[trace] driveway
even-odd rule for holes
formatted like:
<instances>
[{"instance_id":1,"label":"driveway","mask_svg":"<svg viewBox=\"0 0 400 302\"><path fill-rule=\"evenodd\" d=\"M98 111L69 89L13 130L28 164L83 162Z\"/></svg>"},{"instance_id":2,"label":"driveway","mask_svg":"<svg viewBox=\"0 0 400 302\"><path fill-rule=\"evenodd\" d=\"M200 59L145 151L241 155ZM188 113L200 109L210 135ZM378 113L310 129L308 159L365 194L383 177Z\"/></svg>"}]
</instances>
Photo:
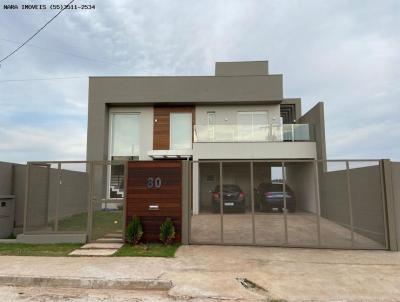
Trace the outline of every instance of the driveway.
<instances>
[{"instance_id":1,"label":"driveway","mask_svg":"<svg viewBox=\"0 0 400 302\"><path fill-rule=\"evenodd\" d=\"M39 276L85 278L104 278L111 279L126 278L171 280L174 285L160 301L175 299L179 300L191 298L208 301L231 299L242 301L265 301L272 298L293 301L400 301L400 253L381 251L345 251L290 248L278 248L226 246L183 246L178 251L175 258L129 258L71 257L67 258L57 257L26 257L6 256L0 257L0 275L27 276ZM246 278L250 283L241 281Z\"/></svg>"},{"instance_id":2,"label":"driveway","mask_svg":"<svg viewBox=\"0 0 400 302\"><path fill-rule=\"evenodd\" d=\"M306 212L287 213L288 241L290 245L301 246L317 246L318 242L317 231L317 215ZM285 238L285 230L283 213L257 213L254 215L255 229L255 239L257 244L264 245L283 245ZM221 239L221 218L220 214L203 213L198 215L193 215L191 219L191 242L196 243L207 243L211 244L219 243ZM252 229L252 217L251 213L239 214L223 214L223 222L224 242L232 244L252 244L253 240ZM351 233L349 229L323 217L319 217L319 221L321 232L321 246L343 248L351 248ZM362 249L385 249L384 243L375 241L358 233L354 232L354 247Z\"/></svg>"}]
</instances>

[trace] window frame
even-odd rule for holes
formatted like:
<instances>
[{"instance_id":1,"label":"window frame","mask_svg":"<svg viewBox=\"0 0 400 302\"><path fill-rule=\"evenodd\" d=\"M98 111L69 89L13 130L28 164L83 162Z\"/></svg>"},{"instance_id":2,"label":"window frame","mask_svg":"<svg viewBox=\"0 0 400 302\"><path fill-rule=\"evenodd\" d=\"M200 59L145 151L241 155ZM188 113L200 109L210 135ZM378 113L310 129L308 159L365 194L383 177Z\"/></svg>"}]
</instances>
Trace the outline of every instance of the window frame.
<instances>
[{"instance_id":1,"label":"window frame","mask_svg":"<svg viewBox=\"0 0 400 302\"><path fill-rule=\"evenodd\" d=\"M169 117L169 149L172 150L189 150L187 149L173 149L172 146L172 116L175 115L181 115L185 114L186 115L190 115L191 119L190 126L190 148L188 149L193 149L193 113L191 112L170 112Z\"/></svg>"},{"instance_id":2,"label":"window frame","mask_svg":"<svg viewBox=\"0 0 400 302\"><path fill-rule=\"evenodd\" d=\"M243 126L251 126L251 137L254 137L254 131L255 133L254 126L255 126L254 121L254 115L257 114L265 114L266 119L266 123L265 126L267 127L269 124L269 111L267 110L249 110L247 111L243 110L239 110L241 111L237 111L236 124L238 128L237 130L238 132L238 138L240 138L240 127ZM251 115L251 124L247 125L245 125L239 124L239 116L242 114L247 114Z\"/></svg>"},{"instance_id":3,"label":"window frame","mask_svg":"<svg viewBox=\"0 0 400 302\"><path fill-rule=\"evenodd\" d=\"M136 111L126 110L121 109L117 109L115 110L110 110L109 113L109 121L108 142L108 160L112 160L113 153L112 155L113 139L113 116L118 115L116 114L127 115L137 115L139 118L139 127L141 123L141 113ZM141 141L141 137L140 128L139 131L139 142ZM134 155L126 155L129 156L136 156ZM138 155L139 156L140 154L140 150Z\"/></svg>"},{"instance_id":4,"label":"window frame","mask_svg":"<svg viewBox=\"0 0 400 302\"><path fill-rule=\"evenodd\" d=\"M110 162L112 159L112 153L113 135L112 137L113 131L113 116L117 114L130 115L135 115L139 116L139 127L141 123L141 112L136 111L131 109L132 108L111 108L109 109L108 120L108 143L107 158ZM110 197L111 175L111 165L107 165L107 175L106 194L106 198L109 199L121 200L121 198L112 198ZM139 131L139 142L141 142L141 137L140 128ZM140 150L139 153L137 156L140 156Z\"/></svg>"}]
</instances>

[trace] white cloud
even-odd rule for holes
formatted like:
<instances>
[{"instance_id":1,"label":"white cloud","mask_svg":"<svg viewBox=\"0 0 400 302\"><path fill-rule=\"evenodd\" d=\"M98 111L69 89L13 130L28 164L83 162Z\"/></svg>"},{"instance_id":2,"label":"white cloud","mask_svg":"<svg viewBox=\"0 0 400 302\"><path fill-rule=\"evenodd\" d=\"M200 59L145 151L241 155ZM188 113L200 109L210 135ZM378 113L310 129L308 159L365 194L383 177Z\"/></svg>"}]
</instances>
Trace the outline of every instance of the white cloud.
<instances>
[{"instance_id":1,"label":"white cloud","mask_svg":"<svg viewBox=\"0 0 400 302\"><path fill-rule=\"evenodd\" d=\"M81 160L85 158L86 144L86 136L84 127L80 125L69 123L64 124L60 123L56 130L39 127L17 126L0 129L0 136L2 139L0 142L0 155L2 159L17 162L24 162L32 160L74 160L79 159Z\"/></svg>"}]
</instances>

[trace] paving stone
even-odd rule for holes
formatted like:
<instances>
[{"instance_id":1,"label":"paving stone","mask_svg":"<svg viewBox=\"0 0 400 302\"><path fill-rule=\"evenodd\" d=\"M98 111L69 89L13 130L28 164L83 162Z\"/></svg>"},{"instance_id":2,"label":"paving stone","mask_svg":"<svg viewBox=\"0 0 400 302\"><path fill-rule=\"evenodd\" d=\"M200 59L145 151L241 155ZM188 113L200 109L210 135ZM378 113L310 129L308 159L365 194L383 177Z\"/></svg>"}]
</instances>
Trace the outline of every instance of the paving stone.
<instances>
[{"instance_id":1,"label":"paving stone","mask_svg":"<svg viewBox=\"0 0 400 302\"><path fill-rule=\"evenodd\" d=\"M114 254L118 249L78 249L73 251L68 255L75 256L109 256Z\"/></svg>"},{"instance_id":2,"label":"paving stone","mask_svg":"<svg viewBox=\"0 0 400 302\"><path fill-rule=\"evenodd\" d=\"M96 242L98 243L102 242L107 243L123 243L123 240L119 238L99 238L101 239L97 239Z\"/></svg>"},{"instance_id":3,"label":"paving stone","mask_svg":"<svg viewBox=\"0 0 400 302\"><path fill-rule=\"evenodd\" d=\"M107 233L109 234L105 234L104 237L107 238L120 238L118 239L122 238L122 234L120 233Z\"/></svg>"},{"instance_id":4,"label":"paving stone","mask_svg":"<svg viewBox=\"0 0 400 302\"><path fill-rule=\"evenodd\" d=\"M90 243L86 244L79 249L118 249L122 247L123 245L123 243L114 243L101 242L97 243Z\"/></svg>"}]
</instances>

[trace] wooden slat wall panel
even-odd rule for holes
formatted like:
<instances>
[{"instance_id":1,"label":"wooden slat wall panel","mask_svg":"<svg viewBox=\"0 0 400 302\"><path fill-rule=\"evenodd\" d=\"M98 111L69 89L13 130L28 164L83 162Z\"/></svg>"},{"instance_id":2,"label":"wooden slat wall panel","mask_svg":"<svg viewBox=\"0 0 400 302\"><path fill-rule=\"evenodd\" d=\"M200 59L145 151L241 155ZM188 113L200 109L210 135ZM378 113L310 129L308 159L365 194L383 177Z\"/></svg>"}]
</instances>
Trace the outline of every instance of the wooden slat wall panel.
<instances>
[{"instance_id":1,"label":"wooden slat wall panel","mask_svg":"<svg viewBox=\"0 0 400 302\"><path fill-rule=\"evenodd\" d=\"M192 123L194 127L195 121L195 106L154 106L153 135L153 150L170 150L170 113L181 112L188 112L192 113Z\"/></svg>"},{"instance_id":2,"label":"wooden slat wall panel","mask_svg":"<svg viewBox=\"0 0 400 302\"><path fill-rule=\"evenodd\" d=\"M182 208L181 204L182 192L182 174L181 161L142 161L140 162L129 162L128 167L127 196L126 201L126 218L127 224L131 221L133 216L139 216L143 226L143 241L148 242L159 242L159 238L160 226L168 216L173 220L175 226L176 236L176 241L180 243L181 237L181 218ZM148 177L160 177L162 182L161 188L147 188L147 181ZM152 211L148 210L150 204L159 204L160 211Z\"/></svg>"}]
</instances>

